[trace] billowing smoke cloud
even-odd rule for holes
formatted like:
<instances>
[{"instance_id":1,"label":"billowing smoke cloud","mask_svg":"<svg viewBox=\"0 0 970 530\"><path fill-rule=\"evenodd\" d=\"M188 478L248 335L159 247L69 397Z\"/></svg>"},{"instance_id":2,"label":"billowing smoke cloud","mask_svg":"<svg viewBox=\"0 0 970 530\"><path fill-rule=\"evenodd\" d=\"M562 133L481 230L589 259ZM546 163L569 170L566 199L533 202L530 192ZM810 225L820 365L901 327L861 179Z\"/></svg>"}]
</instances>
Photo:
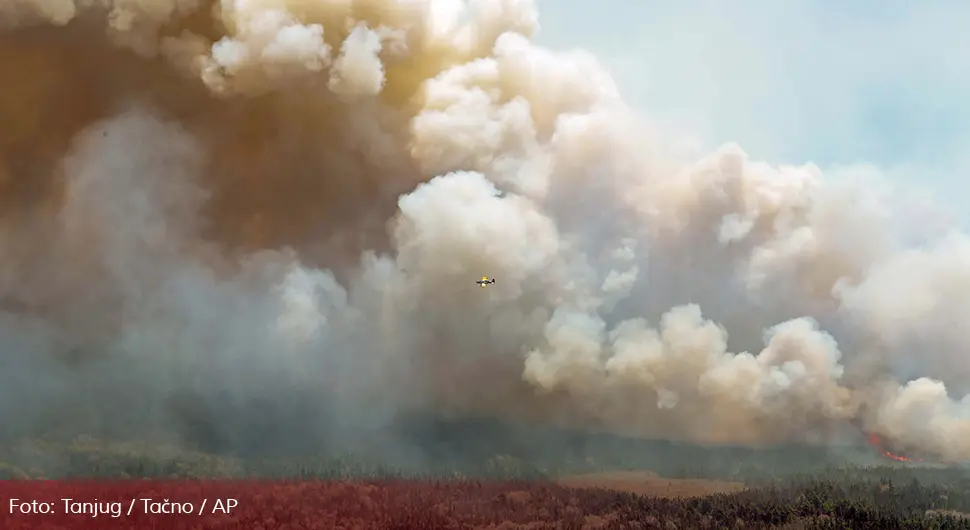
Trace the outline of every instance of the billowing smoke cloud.
<instances>
[{"instance_id":1,"label":"billowing smoke cloud","mask_svg":"<svg viewBox=\"0 0 970 530\"><path fill-rule=\"evenodd\" d=\"M632 118L607 73L587 53L552 53L529 42L539 19L531 1L367 0L17 0L0 3L0 268L0 419L10 435L59 429L122 435L134 429L248 445L297 439L322 440L353 428L378 428L408 410L476 414L599 427L638 435L750 444L833 439L849 424L883 436L894 444L970 460L970 336L963 321L970 313L970 237L953 230L942 236L898 196L866 175L826 177L813 167L767 167L730 145L697 162L678 160L645 121ZM483 273L498 280L484 291L474 283Z\"/></svg>"}]
</instances>

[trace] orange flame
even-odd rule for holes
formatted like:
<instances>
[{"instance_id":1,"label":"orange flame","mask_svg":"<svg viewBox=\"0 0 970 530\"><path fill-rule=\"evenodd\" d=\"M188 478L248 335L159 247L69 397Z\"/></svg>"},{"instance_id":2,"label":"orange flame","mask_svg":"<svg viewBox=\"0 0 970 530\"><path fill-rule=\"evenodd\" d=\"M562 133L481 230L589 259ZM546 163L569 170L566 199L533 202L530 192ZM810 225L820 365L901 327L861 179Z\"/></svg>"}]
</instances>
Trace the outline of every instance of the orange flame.
<instances>
[{"instance_id":1,"label":"orange flame","mask_svg":"<svg viewBox=\"0 0 970 530\"><path fill-rule=\"evenodd\" d=\"M894 453L887 449L881 437L876 434L869 434L868 439L869 444L875 448L883 457L900 462L923 462L923 459L919 458L914 459L898 454Z\"/></svg>"}]
</instances>

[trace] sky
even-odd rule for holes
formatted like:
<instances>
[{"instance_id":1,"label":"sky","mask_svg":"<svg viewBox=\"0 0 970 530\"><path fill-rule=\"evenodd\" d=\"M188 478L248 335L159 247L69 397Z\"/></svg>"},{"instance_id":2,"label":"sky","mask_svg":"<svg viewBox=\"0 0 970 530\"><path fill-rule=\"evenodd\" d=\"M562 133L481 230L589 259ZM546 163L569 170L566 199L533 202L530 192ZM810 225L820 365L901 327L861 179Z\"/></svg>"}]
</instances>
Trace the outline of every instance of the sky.
<instances>
[{"instance_id":1,"label":"sky","mask_svg":"<svg viewBox=\"0 0 970 530\"><path fill-rule=\"evenodd\" d=\"M928 188L954 205L970 198L970 31L970 2L955 0L786 0L782 2L767 0L540 0L540 43L556 49L584 48L596 54L611 72L628 101L657 121L689 133L699 148L710 149L727 142L738 142L753 158L785 164L815 163L824 169L863 164L875 166L894 181Z\"/></svg>"}]
</instances>

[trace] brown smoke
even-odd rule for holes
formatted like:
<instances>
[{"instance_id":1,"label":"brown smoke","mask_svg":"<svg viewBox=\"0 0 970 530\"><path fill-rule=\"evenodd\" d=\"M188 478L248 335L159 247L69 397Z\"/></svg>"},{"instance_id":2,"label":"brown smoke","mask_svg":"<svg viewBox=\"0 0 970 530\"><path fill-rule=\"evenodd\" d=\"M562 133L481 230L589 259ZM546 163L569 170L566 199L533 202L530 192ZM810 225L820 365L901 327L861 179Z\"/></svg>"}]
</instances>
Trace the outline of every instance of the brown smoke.
<instances>
[{"instance_id":1,"label":"brown smoke","mask_svg":"<svg viewBox=\"0 0 970 530\"><path fill-rule=\"evenodd\" d=\"M412 406L454 413L481 412L710 442L827 441L853 422L894 441L954 459L970 457L968 402L952 400L946 390L970 391L964 325L970 244L963 233L907 245L901 229L920 225L892 192L866 178L827 180L815 167L766 167L732 145L691 164L669 155L648 125L632 117L608 75L588 53L552 53L529 42L538 19L532 2L347 0L332 3L295 0L18 0L0 5L0 155L3 342L2 418L31 433L68 418L87 429L114 432L136 424L178 431L177 422L232 438L255 415L302 427L310 439L354 422L381 422ZM484 273L499 281L483 292L473 282ZM16 403L33 394L36 409L25 414Z\"/></svg>"}]
</instances>

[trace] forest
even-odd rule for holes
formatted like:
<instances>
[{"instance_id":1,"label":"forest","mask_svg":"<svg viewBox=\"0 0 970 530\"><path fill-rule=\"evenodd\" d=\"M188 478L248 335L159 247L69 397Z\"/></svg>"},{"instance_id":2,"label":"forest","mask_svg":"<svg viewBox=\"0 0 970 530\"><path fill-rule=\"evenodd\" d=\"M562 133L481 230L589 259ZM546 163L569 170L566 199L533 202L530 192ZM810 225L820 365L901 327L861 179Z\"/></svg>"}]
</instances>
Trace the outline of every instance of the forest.
<instances>
[{"instance_id":1,"label":"forest","mask_svg":"<svg viewBox=\"0 0 970 530\"><path fill-rule=\"evenodd\" d=\"M286 455L217 453L133 442L108 442L84 435L70 440L37 440L3 447L0 471L10 497L26 479L56 478L63 481L29 482L30 487L50 488L47 497L95 496L101 500L131 498L135 489L152 498L184 499L238 497L240 508L232 514L202 516L196 523L203 528L328 528L427 529L518 528L542 529L839 528L970 528L970 474L962 467L899 462L881 457L871 448L831 448L800 446L773 448L707 447L663 441L649 441L563 430L526 428L476 421L431 423L414 429L409 444L422 448L413 465L384 457L362 445L358 454L321 451L314 454ZM615 489L608 482L596 487L569 487L560 480L565 477L634 470L649 472L652 481L679 480L689 488L692 480L708 479L743 483L742 491L700 495L640 495ZM113 520L111 528L164 528L174 520L150 514ZM102 528L103 520L63 519L70 528ZM9 528L28 528L39 521L28 517L13 519Z\"/></svg>"}]
</instances>

